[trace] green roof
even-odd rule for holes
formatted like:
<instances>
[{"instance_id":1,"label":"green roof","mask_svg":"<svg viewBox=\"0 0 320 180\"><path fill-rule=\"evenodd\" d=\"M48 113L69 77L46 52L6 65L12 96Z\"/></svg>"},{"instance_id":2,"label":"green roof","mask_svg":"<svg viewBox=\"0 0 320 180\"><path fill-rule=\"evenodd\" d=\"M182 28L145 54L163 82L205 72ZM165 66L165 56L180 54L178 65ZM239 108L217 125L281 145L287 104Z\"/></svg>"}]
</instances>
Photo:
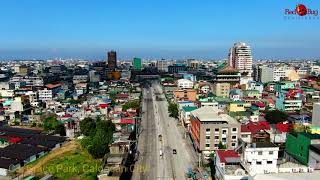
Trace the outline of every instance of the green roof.
<instances>
[{"instance_id":1,"label":"green roof","mask_svg":"<svg viewBox=\"0 0 320 180\"><path fill-rule=\"evenodd\" d=\"M185 106L181 108L186 112L190 112L198 108L194 106Z\"/></svg>"}]
</instances>

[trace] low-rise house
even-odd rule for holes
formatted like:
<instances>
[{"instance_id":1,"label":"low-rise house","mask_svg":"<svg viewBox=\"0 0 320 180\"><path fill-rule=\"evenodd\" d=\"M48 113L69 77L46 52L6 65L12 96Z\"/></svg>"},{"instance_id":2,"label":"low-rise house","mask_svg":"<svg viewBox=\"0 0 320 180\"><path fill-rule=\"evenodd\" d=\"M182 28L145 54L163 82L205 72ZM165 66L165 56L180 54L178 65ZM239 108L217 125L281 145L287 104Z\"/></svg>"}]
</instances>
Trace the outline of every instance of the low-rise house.
<instances>
[{"instance_id":1,"label":"low-rise house","mask_svg":"<svg viewBox=\"0 0 320 180\"><path fill-rule=\"evenodd\" d=\"M229 98L234 101L240 101L242 99L243 95L243 93L241 89L231 89L230 91Z\"/></svg>"},{"instance_id":2,"label":"low-rise house","mask_svg":"<svg viewBox=\"0 0 320 180\"><path fill-rule=\"evenodd\" d=\"M228 112L242 112L246 111L244 104L245 106L245 102L243 101L232 101L234 102L230 102L228 108Z\"/></svg>"},{"instance_id":3,"label":"low-rise house","mask_svg":"<svg viewBox=\"0 0 320 180\"><path fill-rule=\"evenodd\" d=\"M175 102L182 101L190 101L194 102L198 99L196 99L197 95L197 91L194 89L186 89L184 90L177 90L173 91L174 98Z\"/></svg>"},{"instance_id":4,"label":"low-rise house","mask_svg":"<svg viewBox=\"0 0 320 180\"><path fill-rule=\"evenodd\" d=\"M272 129L272 134L271 132L270 138L271 142L275 143L276 144L281 144L286 142L287 137L287 133L293 128L293 124L282 124L278 123L278 124L271 125Z\"/></svg>"},{"instance_id":5,"label":"low-rise house","mask_svg":"<svg viewBox=\"0 0 320 180\"><path fill-rule=\"evenodd\" d=\"M250 179L250 177L247 172L242 165L240 155L233 150L217 150L214 162L215 166L215 173L216 171L215 177L218 179L231 180L242 179L240 180Z\"/></svg>"},{"instance_id":6,"label":"low-rise house","mask_svg":"<svg viewBox=\"0 0 320 180\"><path fill-rule=\"evenodd\" d=\"M245 149L243 155L243 159L245 166L249 169L249 173L252 175L270 173L277 173L278 171L277 164L279 147L270 142L258 142L248 145Z\"/></svg>"},{"instance_id":7,"label":"low-rise house","mask_svg":"<svg viewBox=\"0 0 320 180\"><path fill-rule=\"evenodd\" d=\"M260 99L262 95L258 90L244 90L243 93L243 97L247 97L251 98Z\"/></svg>"},{"instance_id":8,"label":"low-rise house","mask_svg":"<svg viewBox=\"0 0 320 180\"><path fill-rule=\"evenodd\" d=\"M265 121L260 121L262 122L249 122L248 124L242 125L241 126L241 138L244 142L248 143L257 142L269 142L270 140L270 135L265 131L269 131L270 129L269 123Z\"/></svg>"},{"instance_id":9,"label":"low-rise house","mask_svg":"<svg viewBox=\"0 0 320 180\"><path fill-rule=\"evenodd\" d=\"M186 79L179 79L177 82L177 86L182 89L192 89L194 84L193 85L193 81Z\"/></svg>"},{"instance_id":10,"label":"low-rise house","mask_svg":"<svg viewBox=\"0 0 320 180\"><path fill-rule=\"evenodd\" d=\"M190 114L192 111L197 109L197 107L193 106L184 106L180 112L180 119L182 124L185 128L189 129L190 118Z\"/></svg>"}]
</instances>

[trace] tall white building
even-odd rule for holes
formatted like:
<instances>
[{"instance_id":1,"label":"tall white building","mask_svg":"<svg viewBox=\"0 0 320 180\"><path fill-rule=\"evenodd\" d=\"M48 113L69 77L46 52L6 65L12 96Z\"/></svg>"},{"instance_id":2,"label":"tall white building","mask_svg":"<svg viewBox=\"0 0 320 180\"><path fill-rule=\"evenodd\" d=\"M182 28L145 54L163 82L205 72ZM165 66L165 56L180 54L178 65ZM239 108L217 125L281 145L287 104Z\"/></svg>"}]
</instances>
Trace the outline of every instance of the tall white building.
<instances>
[{"instance_id":1,"label":"tall white building","mask_svg":"<svg viewBox=\"0 0 320 180\"><path fill-rule=\"evenodd\" d=\"M246 45L245 43L239 42L237 43L235 43L233 47L230 50L229 55L229 59L228 64L232 67L240 71L241 74L245 73L250 77L252 73L252 63L253 59L252 57L251 50L250 46Z\"/></svg>"}]
</instances>

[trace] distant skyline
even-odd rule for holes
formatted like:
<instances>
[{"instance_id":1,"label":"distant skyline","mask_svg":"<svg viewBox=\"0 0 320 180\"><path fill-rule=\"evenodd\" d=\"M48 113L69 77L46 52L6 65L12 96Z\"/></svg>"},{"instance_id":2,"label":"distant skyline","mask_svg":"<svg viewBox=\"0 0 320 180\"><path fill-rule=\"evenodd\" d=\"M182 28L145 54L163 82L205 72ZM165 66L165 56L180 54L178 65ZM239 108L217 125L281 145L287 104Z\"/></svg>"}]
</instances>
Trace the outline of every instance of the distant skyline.
<instances>
[{"instance_id":1,"label":"distant skyline","mask_svg":"<svg viewBox=\"0 0 320 180\"><path fill-rule=\"evenodd\" d=\"M76 58L97 60L106 59L106 53L110 50L116 50L119 59L130 59L137 57L150 59L163 58L179 58L222 59L227 58L229 49L236 42L244 42L251 46L254 59L261 59L270 58L275 59L320 58L320 19L285 19L285 9L294 9L297 4L304 3L308 8L320 10L320 3L316 1L281 1L277 0L261 1L252 0L242 1L231 0L227 2L223 1L217 2L209 0L200 1L192 0L163 0L159 1L141 0L121 0L115 1L97 0L93 1L81 0L57 0L53 1L33 0L9 0L1 3L0 10L0 59L35 59L62 58Z\"/></svg>"}]
</instances>

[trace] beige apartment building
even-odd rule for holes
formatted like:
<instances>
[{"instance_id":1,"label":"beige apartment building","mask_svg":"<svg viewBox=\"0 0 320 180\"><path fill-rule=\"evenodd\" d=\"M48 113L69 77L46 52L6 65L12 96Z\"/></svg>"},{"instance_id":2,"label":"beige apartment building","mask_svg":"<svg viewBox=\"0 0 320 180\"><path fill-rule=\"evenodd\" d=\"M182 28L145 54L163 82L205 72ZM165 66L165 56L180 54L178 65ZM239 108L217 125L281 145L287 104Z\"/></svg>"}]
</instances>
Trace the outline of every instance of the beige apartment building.
<instances>
[{"instance_id":1,"label":"beige apartment building","mask_svg":"<svg viewBox=\"0 0 320 180\"><path fill-rule=\"evenodd\" d=\"M241 126L239 122L233 118L219 110L218 108L214 107L205 106L195 110L190 113L190 131L192 139L195 145L200 152L201 150L203 154L208 155L213 151L218 149L218 145L220 141L227 146L227 149L235 149L238 145L238 139L240 136Z\"/></svg>"},{"instance_id":2,"label":"beige apartment building","mask_svg":"<svg viewBox=\"0 0 320 180\"><path fill-rule=\"evenodd\" d=\"M213 94L217 95L215 96L225 97L229 97L230 89L230 83L214 83L213 86Z\"/></svg>"}]
</instances>

